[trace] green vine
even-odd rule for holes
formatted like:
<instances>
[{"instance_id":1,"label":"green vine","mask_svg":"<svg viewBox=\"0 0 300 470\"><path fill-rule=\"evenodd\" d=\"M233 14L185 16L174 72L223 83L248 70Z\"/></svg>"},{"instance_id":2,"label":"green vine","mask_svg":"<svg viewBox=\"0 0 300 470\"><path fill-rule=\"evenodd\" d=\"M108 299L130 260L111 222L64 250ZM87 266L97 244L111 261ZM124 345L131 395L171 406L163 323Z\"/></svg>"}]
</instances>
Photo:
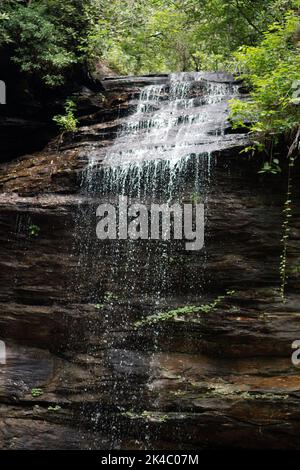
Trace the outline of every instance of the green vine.
<instances>
[{"instance_id":1,"label":"green vine","mask_svg":"<svg viewBox=\"0 0 300 470\"><path fill-rule=\"evenodd\" d=\"M292 183L293 169L295 165L295 160L299 154L300 144L300 125L298 125L298 129L296 133L295 139L290 147L288 154L288 177L287 196L285 204L284 211L285 219L283 223L283 235L282 239L283 247L283 251L281 256L280 267L281 284L280 289L280 294L284 303L286 300L286 288L288 276L287 273L287 266L288 244L290 237L290 220L292 216Z\"/></svg>"},{"instance_id":2,"label":"green vine","mask_svg":"<svg viewBox=\"0 0 300 470\"><path fill-rule=\"evenodd\" d=\"M200 313L209 313L219 306L223 300L227 297L232 297L235 293L235 291L227 291L225 295L220 295L214 300L210 303L197 306L192 305L178 308L174 310L171 310L166 312L162 312L148 316L147 318L136 322L135 325L137 327L148 325L152 325L156 323L171 320L174 318L191 314Z\"/></svg>"},{"instance_id":3,"label":"green vine","mask_svg":"<svg viewBox=\"0 0 300 470\"><path fill-rule=\"evenodd\" d=\"M283 212L284 216L283 229L283 235L281 240L283 244L283 250L280 259L280 277L281 281L280 288L280 296L283 302L286 302L286 287L288 278L287 271L287 265L288 245L290 237L290 220L292 216L292 174L293 168L295 164L295 157L289 155L288 166L288 175L287 192L286 199Z\"/></svg>"}]
</instances>

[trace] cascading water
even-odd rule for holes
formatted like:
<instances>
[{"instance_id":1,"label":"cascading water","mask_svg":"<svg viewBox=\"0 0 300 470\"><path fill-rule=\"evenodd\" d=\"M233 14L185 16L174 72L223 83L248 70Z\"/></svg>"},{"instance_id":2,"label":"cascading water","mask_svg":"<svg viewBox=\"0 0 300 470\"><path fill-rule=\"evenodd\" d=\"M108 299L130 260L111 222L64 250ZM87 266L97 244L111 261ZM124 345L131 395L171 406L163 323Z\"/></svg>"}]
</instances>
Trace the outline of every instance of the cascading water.
<instances>
[{"instance_id":1,"label":"cascading water","mask_svg":"<svg viewBox=\"0 0 300 470\"><path fill-rule=\"evenodd\" d=\"M134 321L147 314L168 309L179 303L199 302L205 286L205 248L199 252L186 252L182 240L98 240L96 236L96 206L104 202L117 203L119 196L127 196L129 205L135 202L146 204L157 203L206 203L213 174L214 159L219 149L229 148L237 143L238 137L226 133L227 123L227 100L238 94L238 86L232 83L220 83L208 80L204 73L171 74L168 83L146 86L141 92L133 114L125 118L118 133L111 146L104 151L96 146L90 154L89 164L82 181L83 202L79 210L78 227L80 262L78 269L78 284L98 312L102 322L101 339L95 339L95 346L91 354L102 354L100 344L105 342L109 352L105 360L114 374L108 379L111 397L111 406L116 412L115 421L105 424L105 412L99 402L99 411L92 416L95 428L101 425L110 436L112 448L122 445L122 416L136 412L142 413L140 397L151 394L147 388L146 373L137 379L131 348L142 350L159 351L160 327L155 327L151 335L151 345L142 344L139 335L133 328ZM155 410L160 401L149 398L149 409ZM147 447L147 430L144 426L142 445ZM151 363L151 353L147 360Z\"/></svg>"}]
</instances>

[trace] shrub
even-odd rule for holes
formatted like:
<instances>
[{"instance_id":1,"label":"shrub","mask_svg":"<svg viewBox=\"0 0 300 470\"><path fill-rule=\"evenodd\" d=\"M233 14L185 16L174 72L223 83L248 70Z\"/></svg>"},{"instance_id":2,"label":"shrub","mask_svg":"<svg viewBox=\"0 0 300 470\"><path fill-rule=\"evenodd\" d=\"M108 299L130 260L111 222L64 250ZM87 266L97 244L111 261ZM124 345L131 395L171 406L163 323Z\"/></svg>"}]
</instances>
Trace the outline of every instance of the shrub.
<instances>
[{"instance_id":1,"label":"shrub","mask_svg":"<svg viewBox=\"0 0 300 470\"><path fill-rule=\"evenodd\" d=\"M53 117L53 121L57 123L62 132L75 132L77 128L78 121L75 116L74 113L76 109L76 104L71 100L67 100L65 104L65 114L63 115L57 115Z\"/></svg>"}]
</instances>

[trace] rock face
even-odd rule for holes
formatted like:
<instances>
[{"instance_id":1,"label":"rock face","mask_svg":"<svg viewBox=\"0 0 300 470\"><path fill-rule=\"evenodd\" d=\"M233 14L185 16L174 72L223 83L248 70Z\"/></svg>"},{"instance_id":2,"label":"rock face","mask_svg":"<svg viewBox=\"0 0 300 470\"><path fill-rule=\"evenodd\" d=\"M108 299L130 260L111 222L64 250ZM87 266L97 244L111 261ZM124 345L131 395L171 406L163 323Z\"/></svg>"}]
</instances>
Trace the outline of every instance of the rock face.
<instances>
[{"instance_id":1,"label":"rock face","mask_svg":"<svg viewBox=\"0 0 300 470\"><path fill-rule=\"evenodd\" d=\"M80 194L80 184L87 157L94 146L108 148L116 136L123 118L133 111L136 98L144 85L167 82L168 76L155 77L115 78L104 80L105 100L88 93L88 99L96 100L94 112L82 116L79 131L74 135L52 142L43 152L23 157L1 167L0 224L1 249L0 338L6 343L6 365L0 365L0 445L2 449L151 448L157 449L246 448L300 448L299 411L300 374L291 361L292 343L300 338L299 277L300 247L299 176L294 176L293 212L288 253L289 279L285 304L279 297L279 263L282 250L282 212L286 189L286 173L273 177L257 175L261 164L259 156L251 159L239 155L240 141L225 150L219 149L214 155L213 176L207 196L206 247L196 258L183 253L182 247L176 245L172 254L169 285L158 307L164 312L185 305L209 305L228 290L236 292L225 297L213 308L206 308L201 314L177 317L158 325L135 328L135 322L156 311L155 266L149 265L149 281L142 294L138 289L145 264L142 243L136 271L126 278L126 261L120 254L117 278L110 275L115 259L108 241L103 243L89 264L83 256L79 218L87 196ZM231 77L209 76L209 80L230 82ZM128 299L128 285L136 287ZM187 183L187 196L192 192Z\"/></svg>"},{"instance_id":2,"label":"rock face","mask_svg":"<svg viewBox=\"0 0 300 470\"><path fill-rule=\"evenodd\" d=\"M101 102L94 97L101 94L104 90L100 81L95 80L83 67L75 67L69 77L65 77L65 85L51 89L44 85L40 81L33 78L29 79L24 75L20 74L20 70L11 62L11 57L2 49L1 60L1 81L5 82L6 98L6 104L0 104L0 137L1 141L0 162L7 162L21 155L42 149L58 132L52 118L55 115L64 113L66 99L71 96L75 99L79 98L79 105L78 110L80 115L91 113L101 107ZM101 69L101 62L97 68Z\"/></svg>"}]
</instances>

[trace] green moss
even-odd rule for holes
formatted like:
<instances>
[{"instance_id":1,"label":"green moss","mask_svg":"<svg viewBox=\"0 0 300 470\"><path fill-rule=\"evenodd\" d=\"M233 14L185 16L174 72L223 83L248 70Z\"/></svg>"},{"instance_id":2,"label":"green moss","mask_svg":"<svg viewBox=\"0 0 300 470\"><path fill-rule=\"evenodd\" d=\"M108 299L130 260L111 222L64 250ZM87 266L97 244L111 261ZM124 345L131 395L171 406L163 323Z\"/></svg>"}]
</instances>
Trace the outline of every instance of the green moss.
<instances>
[{"instance_id":1,"label":"green moss","mask_svg":"<svg viewBox=\"0 0 300 470\"><path fill-rule=\"evenodd\" d=\"M54 405L56 406L50 406L46 409L48 409L48 411L55 412L61 410L61 407L58 405Z\"/></svg>"},{"instance_id":2,"label":"green moss","mask_svg":"<svg viewBox=\"0 0 300 470\"><path fill-rule=\"evenodd\" d=\"M247 400L276 400L280 401L288 399L290 395L280 393L276 394L272 392L268 392L260 393L256 391L244 391L236 389L233 384L221 383L214 383L208 384L198 383L192 383L193 387L202 391L203 389L203 395L201 395L201 398L205 396L225 397L229 399L235 399L239 398Z\"/></svg>"}]
</instances>

